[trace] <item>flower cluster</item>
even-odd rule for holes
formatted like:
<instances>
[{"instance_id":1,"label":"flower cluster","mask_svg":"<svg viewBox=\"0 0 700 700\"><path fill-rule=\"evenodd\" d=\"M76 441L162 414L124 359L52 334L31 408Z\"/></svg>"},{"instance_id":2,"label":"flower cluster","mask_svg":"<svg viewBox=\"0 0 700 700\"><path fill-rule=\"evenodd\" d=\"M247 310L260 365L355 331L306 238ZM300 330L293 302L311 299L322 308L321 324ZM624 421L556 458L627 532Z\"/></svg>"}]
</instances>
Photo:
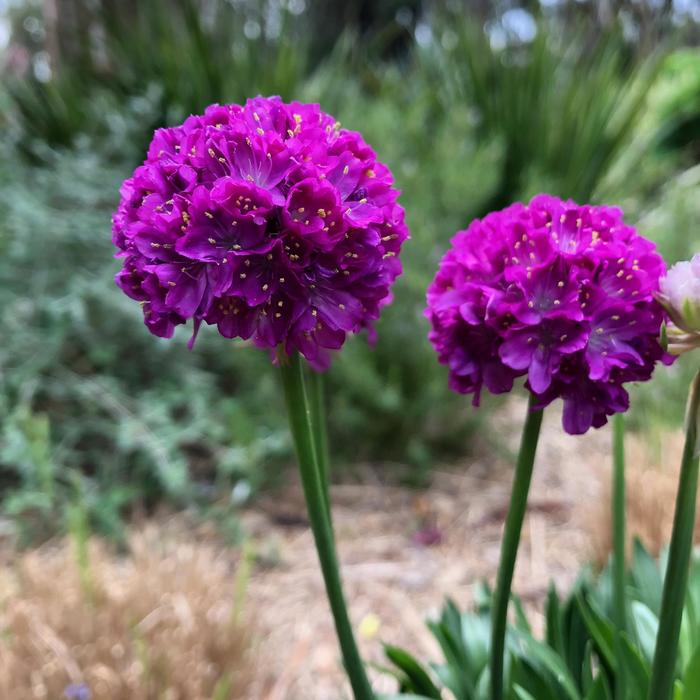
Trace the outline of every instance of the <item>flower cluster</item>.
<instances>
[{"instance_id":1,"label":"flower cluster","mask_svg":"<svg viewBox=\"0 0 700 700\"><path fill-rule=\"evenodd\" d=\"M216 326L223 337L251 339L260 347L271 349L283 344L288 354L298 350L316 367L327 366L330 349L341 348L347 333L370 327L390 298L390 286L402 270L398 255L408 232L390 172L358 134L344 129L316 105L285 104L278 98L255 98L242 105L210 106L202 116L190 116L182 126L157 130L145 161L122 186L120 205L113 219L113 240L124 262L116 282L128 296L142 303L146 326L156 335L170 338L176 325L194 319L193 342L202 321Z\"/></svg>"},{"instance_id":2,"label":"flower cluster","mask_svg":"<svg viewBox=\"0 0 700 700\"><path fill-rule=\"evenodd\" d=\"M691 261L677 262L660 281L661 292L656 296L666 310L670 319L666 326L666 333L669 352L675 355L700 347L700 254L696 254Z\"/></svg>"},{"instance_id":3,"label":"flower cluster","mask_svg":"<svg viewBox=\"0 0 700 700\"><path fill-rule=\"evenodd\" d=\"M527 206L519 203L472 222L468 229L457 233L428 291L427 315L432 326L429 337L444 364L449 365L451 389L472 395L477 406L483 384L492 393L509 392L516 377L527 375L527 385L541 408L560 396L564 402L563 424L566 431L576 435L607 423L607 416L628 409L628 395L623 386L625 382L649 379L657 361L668 359L658 341L664 311L654 298L666 266L653 245L624 223L620 209L604 206L581 206L546 195L538 195Z\"/></svg>"}]
</instances>

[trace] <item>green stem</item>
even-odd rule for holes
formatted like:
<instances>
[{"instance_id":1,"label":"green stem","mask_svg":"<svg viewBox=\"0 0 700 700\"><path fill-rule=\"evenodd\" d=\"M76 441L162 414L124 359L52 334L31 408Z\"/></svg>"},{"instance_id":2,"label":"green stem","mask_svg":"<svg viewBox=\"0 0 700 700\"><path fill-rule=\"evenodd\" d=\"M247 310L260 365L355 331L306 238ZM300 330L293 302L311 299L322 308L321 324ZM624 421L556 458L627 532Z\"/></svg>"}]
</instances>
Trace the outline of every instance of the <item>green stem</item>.
<instances>
[{"instance_id":1,"label":"green stem","mask_svg":"<svg viewBox=\"0 0 700 700\"><path fill-rule=\"evenodd\" d=\"M514 570L532 475L536 451L543 414L542 410L534 409L534 398L531 394L522 435L512 488L510 504L505 526L493 605L492 616L491 657L491 700L502 700L505 643L508 607Z\"/></svg>"},{"instance_id":2,"label":"green stem","mask_svg":"<svg viewBox=\"0 0 700 700\"><path fill-rule=\"evenodd\" d=\"M312 415L316 453L319 461L320 473L328 515L332 523L332 513L330 493L330 463L324 389L324 375L312 370L308 373L309 381L309 391L311 399Z\"/></svg>"},{"instance_id":3,"label":"green stem","mask_svg":"<svg viewBox=\"0 0 700 700\"><path fill-rule=\"evenodd\" d=\"M324 494L314 432L311 403L304 378L304 370L301 358L298 354L286 357L280 353L281 372L290 426L296 449L303 488L309 517L329 601L346 669L356 700L373 700L373 694L353 634L345 603L333 537Z\"/></svg>"},{"instance_id":4,"label":"green stem","mask_svg":"<svg viewBox=\"0 0 700 700\"><path fill-rule=\"evenodd\" d=\"M620 634L626 631L627 621L625 588L626 584L625 547L626 538L625 531L625 425L623 413L616 413L612 419L613 431L613 464L612 497L613 548L612 563L613 595L613 618L616 629L616 645L618 660L618 674L615 692L615 696L620 700L626 696L626 683L624 675L625 664L622 653Z\"/></svg>"},{"instance_id":5,"label":"green stem","mask_svg":"<svg viewBox=\"0 0 700 700\"><path fill-rule=\"evenodd\" d=\"M682 459L673 528L663 591L662 604L649 692L649 700L670 700L675 678L678 643L686 594L694 531L698 480L698 412L700 405L700 371L696 374L690 389L686 414L686 440Z\"/></svg>"}]
</instances>

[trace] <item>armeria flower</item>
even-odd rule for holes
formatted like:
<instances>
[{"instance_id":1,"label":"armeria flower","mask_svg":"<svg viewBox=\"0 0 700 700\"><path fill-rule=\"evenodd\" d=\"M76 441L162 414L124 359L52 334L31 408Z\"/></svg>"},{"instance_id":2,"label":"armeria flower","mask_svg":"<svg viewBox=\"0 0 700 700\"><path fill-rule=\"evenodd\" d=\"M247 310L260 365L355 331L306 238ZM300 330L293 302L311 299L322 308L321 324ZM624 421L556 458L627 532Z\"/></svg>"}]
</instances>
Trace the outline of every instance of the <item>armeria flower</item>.
<instances>
[{"instance_id":1,"label":"armeria flower","mask_svg":"<svg viewBox=\"0 0 700 700\"><path fill-rule=\"evenodd\" d=\"M666 325L666 334L669 352L676 356L700 346L700 254L696 254L691 261L683 261L675 264L661 280L661 290L657 297L668 313L670 320Z\"/></svg>"},{"instance_id":2,"label":"armeria flower","mask_svg":"<svg viewBox=\"0 0 700 700\"><path fill-rule=\"evenodd\" d=\"M527 205L516 204L476 221L455 236L428 291L426 315L433 326L429 335L442 363L448 365L450 388L474 396L473 403L478 406L483 385L494 394L510 391L517 376L527 376L527 388L537 397L540 408L559 398L564 399L564 428L573 435L607 423L607 416L629 407L624 382L648 380L658 360L670 361L658 341L664 311L654 298L666 266L652 243L623 222L621 209L604 206L581 205L540 194Z\"/></svg>"},{"instance_id":3,"label":"armeria flower","mask_svg":"<svg viewBox=\"0 0 700 700\"><path fill-rule=\"evenodd\" d=\"M156 336L171 337L176 326L193 319L192 343L202 322L215 326L224 337L250 339L258 346L271 349L283 345L288 353L299 351L318 368L328 365L329 350L341 347L348 333L370 327L390 298L390 287L402 270L398 255L408 232L390 173L358 133L346 130L316 105L285 104L278 98L256 98L241 105L210 106L202 116L190 116L182 126L156 131L146 160L122 186L120 205L113 219L113 240L124 263L116 281L125 293L142 304L146 326Z\"/></svg>"}]
</instances>

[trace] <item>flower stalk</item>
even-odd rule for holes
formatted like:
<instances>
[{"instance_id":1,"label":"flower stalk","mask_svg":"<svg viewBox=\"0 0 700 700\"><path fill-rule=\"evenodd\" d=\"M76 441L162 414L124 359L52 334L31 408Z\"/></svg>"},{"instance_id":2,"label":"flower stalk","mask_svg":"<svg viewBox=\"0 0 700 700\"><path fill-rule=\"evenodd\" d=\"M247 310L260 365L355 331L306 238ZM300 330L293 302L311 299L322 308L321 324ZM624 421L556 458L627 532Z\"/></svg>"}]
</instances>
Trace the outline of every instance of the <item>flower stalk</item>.
<instances>
[{"instance_id":1,"label":"flower stalk","mask_svg":"<svg viewBox=\"0 0 700 700\"><path fill-rule=\"evenodd\" d=\"M613 595L615 622L618 631L625 631L626 627L625 568L625 457L624 445L625 431L624 417L622 413L618 413L613 418L613 481L612 488L613 496L612 500L613 540Z\"/></svg>"},{"instance_id":2,"label":"flower stalk","mask_svg":"<svg viewBox=\"0 0 700 700\"><path fill-rule=\"evenodd\" d=\"M691 384L686 413L686 438L681 466L674 521L663 591L662 603L649 691L649 700L669 700L672 695L677 659L677 652L687 585L694 530L698 482L698 424L700 404L700 370Z\"/></svg>"},{"instance_id":3,"label":"flower stalk","mask_svg":"<svg viewBox=\"0 0 700 700\"><path fill-rule=\"evenodd\" d=\"M332 524L332 513L330 495L330 462L325 404L324 375L311 369L308 373L309 394L311 399L312 422L321 479L324 492L324 498L329 518Z\"/></svg>"},{"instance_id":4,"label":"flower stalk","mask_svg":"<svg viewBox=\"0 0 700 700\"><path fill-rule=\"evenodd\" d=\"M530 395L527 414L523 430L511 494L511 498L502 543L501 556L493 602L490 669L491 673L491 700L503 700L504 692L504 658L508 608L514 571L533 470L543 414L543 410L535 408L536 397Z\"/></svg>"},{"instance_id":5,"label":"flower stalk","mask_svg":"<svg viewBox=\"0 0 700 700\"><path fill-rule=\"evenodd\" d=\"M613 464L612 497L613 546L612 561L613 597L613 617L616 629L616 652L618 656L618 676L616 686L616 697L620 700L625 697L624 661L620 635L626 631L627 623L626 596L625 592L626 582L626 565L625 546L626 540L625 517L625 448L624 444L625 434L624 414L620 413L614 415L612 420L613 434Z\"/></svg>"},{"instance_id":6,"label":"flower stalk","mask_svg":"<svg viewBox=\"0 0 700 700\"><path fill-rule=\"evenodd\" d=\"M283 386L291 430L296 450L303 489L309 517L327 593L345 666L352 688L355 700L373 700L373 694L355 641L344 598L327 502L327 492L324 488L324 476L318 453L318 438L313 417L313 403L305 379L301 357L296 352L290 356L279 353Z\"/></svg>"}]
</instances>

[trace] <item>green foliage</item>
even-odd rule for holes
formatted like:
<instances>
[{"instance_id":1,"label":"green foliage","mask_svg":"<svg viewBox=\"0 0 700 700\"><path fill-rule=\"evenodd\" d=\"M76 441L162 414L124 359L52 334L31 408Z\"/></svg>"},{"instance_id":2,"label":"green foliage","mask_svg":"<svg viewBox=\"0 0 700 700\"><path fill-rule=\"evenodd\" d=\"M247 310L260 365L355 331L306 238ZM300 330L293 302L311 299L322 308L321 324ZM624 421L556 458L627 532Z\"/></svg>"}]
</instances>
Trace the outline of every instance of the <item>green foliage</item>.
<instances>
[{"instance_id":1,"label":"green foliage","mask_svg":"<svg viewBox=\"0 0 700 700\"><path fill-rule=\"evenodd\" d=\"M52 156L50 169L15 164L0 171L0 206L5 214L0 223L0 321L5 331L0 349L0 474L5 484L5 511L17 518L29 537L47 535L57 526L61 504L71 501L77 477L81 481L92 526L116 535L122 513L134 506L150 508L165 497L180 505L223 497L238 479L247 479L254 487L262 480L261 465L271 467L288 453L287 437L281 423L275 378L265 357L235 349L225 353L214 338L205 338L195 353L187 351L182 335L176 343L157 342L142 329L139 308L121 297L112 280L116 267L109 239L109 217L123 169L108 167L89 150Z\"/></svg>"},{"instance_id":2,"label":"green foliage","mask_svg":"<svg viewBox=\"0 0 700 700\"><path fill-rule=\"evenodd\" d=\"M404 464L408 481L423 484L432 464L464 454L489 409L473 412L467 399L447 391L447 370L436 363L422 315L426 288L452 235L480 213L541 189L581 198L611 196L624 204L670 256L688 255L697 214L695 170L677 175L689 152L657 138L682 105L694 105L692 88L672 90L688 59L665 65L658 77L656 57L642 58L615 33L586 44L583 33L539 20L536 40L495 47L471 19L436 8L429 17L433 40L418 42L393 22L372 33L352 25L321 35L331 19L315 7L295 16L290 3L100 0L70 0L85 15L64 13L59 22L62 59L46 82L27 76L4 80L0 95L3 159L0 165L0 422L0 470L5 512L16 518L27 539L46 536L61 522L64 504L73 502L78 484L90 526L117 535L122 516L135 508L150 510L159 502L200 506L235 540L239 530L227 515L233 485L250 492L274 476L291 454L277 381L266 356L203 331L194 352L185 350L186 329L171 342L151 338L142 326L138 308L115 288L109 217L118 200L118 185L140 159L154 127L173 123L215 101L241 101L250 95L278 93L287 99L318 100L348 128L360 130L396 175L412 236L402 254L405 271L394 288L395 302L382 313L374 348L362 337L349 341L329 374L329 420L334 466L358 460ZM681 393L686 374L676 366L662 378L665 392ZM653 109L644 114L644 93L654 80ZM660 403L641 399L653 419Z\"/></svg>"},{"instance_id":3,"label":"green foliage","mask_svg":"<svg viewBox=\"0 0 700 700\"><path fill-rule=\"evenodd\" d=\"M700 250L700 199L697 194L700 183L700 166L696 165L671 176L646 203L639 213L638 231L658 243L659 247L669 266L679 260L689 259ZM692 354L678 359L671 368L657 368L653 381L634 387L632 391L632 425L637 428L643 427L653 442L660 443L656 433L683 425L683 417L688 389L697 367ZM664 402L657 401L660 395L664 397Z\"/></svg>"},{"instance_id":4,"label":"green foliage","mask_svg":"<svg viewBox=\"0 0 700 700\"><path fill-rule=\"evenodd\" d=\"M668 58L663 67L663 79L660 84L660 88L654 93L651 105L659 122L665 124L659 135L659 142L662 148L673 150L686 149L693 155L697 156L700 151L700 59L696 50L687 49L676 52Z\"/></svg>"},{"instance_id":5,"label":"green foliage","mask_svg":"<svg viewBox=\"0 0 700 700\"><path fill-rule=\"evenodd\" d=\"M77 51L64 57L51 81L42 81L32 76L7 81L14 108L11 119L19 127L17 137L23 152L41 156L42 145L73 146L77 136L87 134L102 141L115 131L124 132L123 111L140 119L128 142L113 141L113 154L139 160L155 128L178 122L213 102L241 101L254 94L279 94L288 99L296 98L300 84L310 71L311 38L299 19L281 5L266 11L263 5L223 2L151 0L147 2L77 2L77 12L84 20L59 25L66 43L85 44L86 25L92 24L99 37L93 51Z\"/></svg>"},{"instance_id":6,"label":"green foliage","mask_svg":"<svg viewBox=\"0 0 700 700\"><path fill-rule=\"evenodd\" d=\"M613 623L611 572L609 566L598 577L585 568L570 594L562 599L552 586L544 606L545 628L541 641L535 637L516 597L513 602L516 613L508 629L506 669L506 696L510 700L639 700L647 697L663 586L664 557L658 564L640 543L636 541L627 576L627 594L629 633L619 633ZM385 644L385 653L390 666L384 670L396 678L401 693L412 693L425 698L443 698L448 689L457 700L488 700L488 654L490 643L490 590L483 588L474 612L460 613L451 601L446 602L439 620L427 623L443 655L443 662L426 665L403 649ZM677 699L688 700L700 696L700 558L692 563L682 628L676 684Z\"/></svg>"},{"instance_id":7,"label":"green foliage","mask_svg":"<svg viewBox=\"0 0 700 700\"><path fill-rule=\"evenodd\" d=\"M470 104L477 132L484 138L495 138L502 149L498 185L486 204L485 211L502 208L518 198L530 196L539 190L588 202L598 190L605 175L630 142L630 136L643 113L646 95L654 81L659 63L658 58L630 58L624 42L616 29L594 38L575 26L551 31L543 21L534 40L528 43L514 41L494 49L489 37L477 24L467 21L457 12L438 21L436 29L444 38L416 51L419 71L441 89L436 91L439 106L448 110L454 103Z\"/></svg>"}]
</instances>

